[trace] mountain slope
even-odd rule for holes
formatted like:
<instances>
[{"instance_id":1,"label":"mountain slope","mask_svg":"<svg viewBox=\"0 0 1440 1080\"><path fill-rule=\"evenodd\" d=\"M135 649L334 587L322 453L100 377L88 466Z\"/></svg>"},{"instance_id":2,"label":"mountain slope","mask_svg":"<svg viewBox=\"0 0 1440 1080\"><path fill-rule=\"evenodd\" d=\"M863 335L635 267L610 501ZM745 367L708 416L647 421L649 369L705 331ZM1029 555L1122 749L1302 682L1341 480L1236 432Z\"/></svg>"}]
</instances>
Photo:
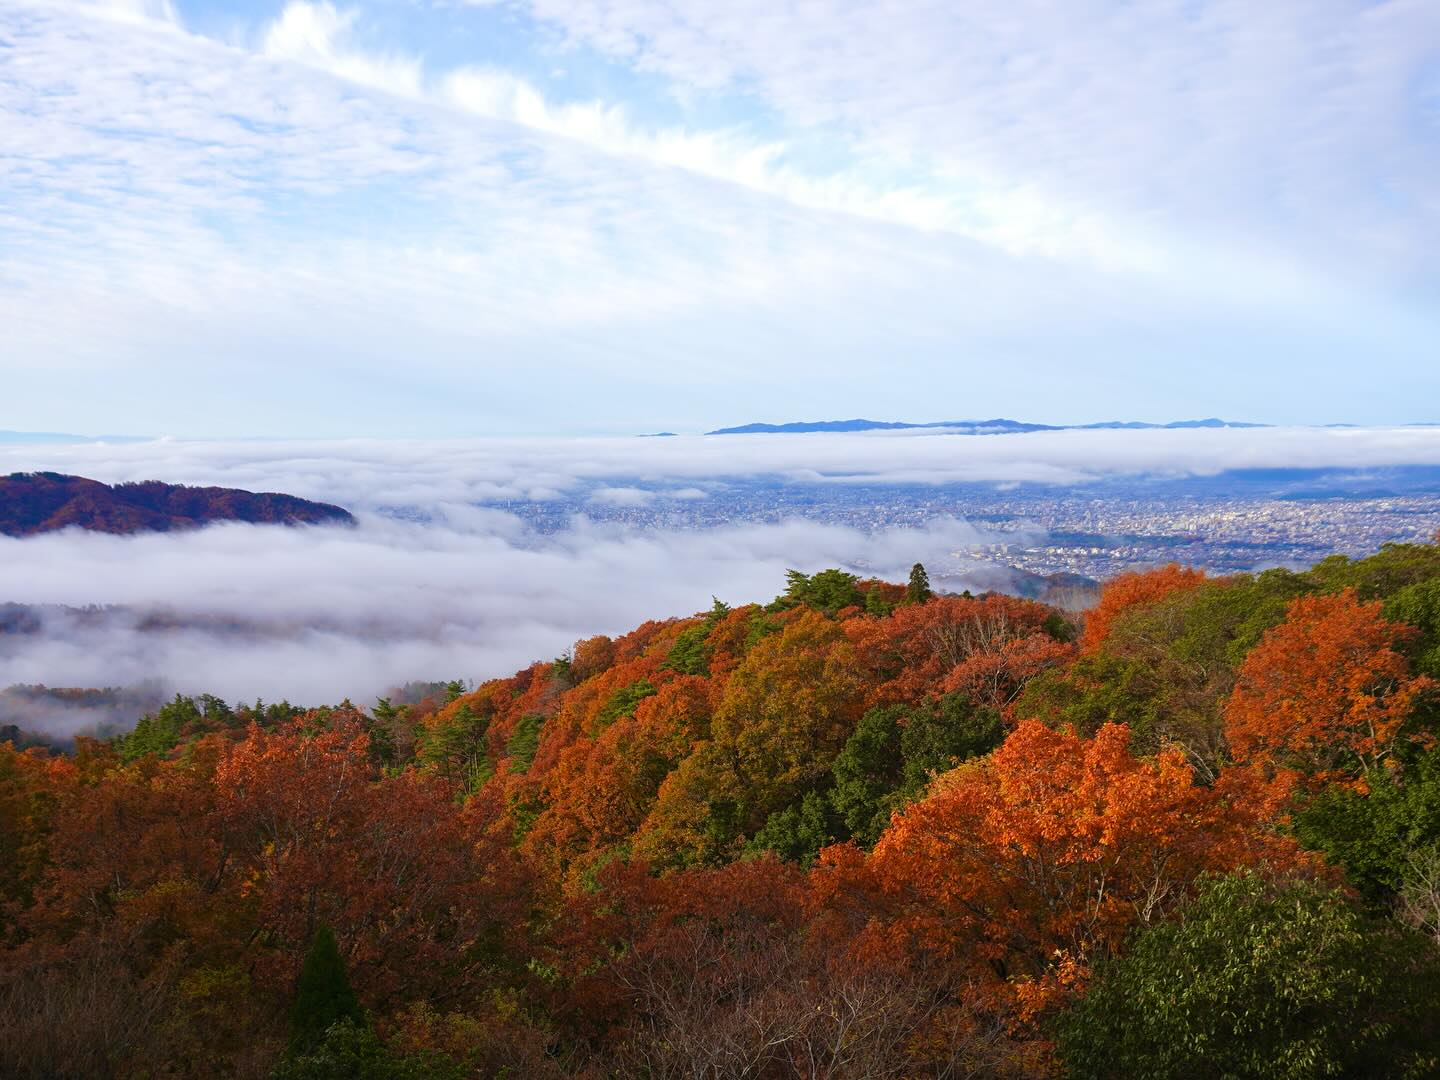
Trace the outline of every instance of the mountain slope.
<instances>
[{"instance_id":1,"label":"mountain slope","mask_svg":"<svg viewBox=\"0 0 1440 1080\"><path fill-rule=\"evenodd\" d=\"M189 487L152 481L111 486L91 479L48 472L0 476L0 534L22 538L72 527L117 534L190 529L222 521L291 525L355 523L353 517L343 508L278 493L260 493L217 487Z\"/></svg>"}]
</instances>

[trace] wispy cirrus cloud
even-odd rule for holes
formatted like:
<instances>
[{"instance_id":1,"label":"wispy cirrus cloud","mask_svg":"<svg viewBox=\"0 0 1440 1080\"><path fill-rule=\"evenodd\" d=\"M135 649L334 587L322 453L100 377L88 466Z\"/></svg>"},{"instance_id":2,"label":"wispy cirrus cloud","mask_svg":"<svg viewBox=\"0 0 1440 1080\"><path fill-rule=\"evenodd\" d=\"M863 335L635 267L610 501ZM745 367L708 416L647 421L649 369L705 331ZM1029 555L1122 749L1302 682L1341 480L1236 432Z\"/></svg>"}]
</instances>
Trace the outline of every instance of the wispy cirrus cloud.
<instances>
[{"instance_id":1,"label":"wispy cirrus cloud","mask_svg":"<svg viewBox=\"0 0 1440 1080\"><path fill-rule=\"evenodd\" d=\"M0 165L0 313L8 329L6 427L242 434L617 431L868 411L908 416L917 397L951 402L944 413L1091 420L1122 414L1263 413L1274 419L1402 421L1434 394L1436 208L1426 178L1435 171L1434 13L1423 3L1232 5L993 4L657 5L645 1L414 7L296 2L259 7L208 0L97 5L8 0L0 8L0 118L7 139Z\"/></svg>"},{"instance_id":2,"label":"wispy cirrus cloud","mask_svg":"<svg viewBox=\"0 0 1440 1080\"><path fill-rule=\"evenodd\" d=\"M343 78L398 95L419 98L422 94L422 68L418 60L412 57L366 53L348 46L345 39L357 16L356 9L340 10L328 2L313 3L297 0L286 7L264 32L262 50L265 55L317 67Z\"/></svg>"},{"instance_id":3,"label":"wispy cirrus cloud","mask_svg":"<svg viewBox=\"0 0 1440 1080\"><path fill-rule=\"evenodd\" d=\"M427 76L419 57L368 51L352 39L358 9L337 9L332 3L293 0L263 33L265 55L296 61L366 86L578 142L608 154L621 155L731 183L811 209L926 230L952 232L1020 254L1063 253L1112 265L1154 266L1162 253L1133 238L1124 245L1117 236L1104 243L1089 225L1064 221L1058 209L1045 207L1034 191L983 191L913 167L899 183L892 167L859 155L848 139L842 143L844 163L819 172L794 165L795 148L783 138L761 138L738 124L719 128L649 126L636 121L623 103L598 100L554 101L532 82L500 68L464 65Z\"/></svg>"},{"instance_id":4,"label":"wispy cirrus cloud","mask_svg":"<svg viewBox=\"0 0 1440 1080\"><path fill-rule=\"evenodd\" d=\"M1342 276L1356 269L1331 260L1357 259L1383 277L1437 269L1427 241L1440 227L1440 213L1428 178L1440 167L1440 118L1433 101L1440 78L1440 9L1421 0L1368 4L1357 0L1284 0L1259 6L1235 0L1135 5L1099 0L987 0L963 5L927 2L805 4L792 0L747 0L721 5L677 5L657 0L516 0L515 6L561 31L569 41L702 92L747 95L801 125L833 126L852 133L860 145L910 162L931 162L952 179L1013 196L1013 211L1026 199L1072 206L1102 229L1109 223L1194 240L1217 228L1233 257L1269 255L1271 270L1288 259L1321 259Z\"/></svg>"}]
</instances>

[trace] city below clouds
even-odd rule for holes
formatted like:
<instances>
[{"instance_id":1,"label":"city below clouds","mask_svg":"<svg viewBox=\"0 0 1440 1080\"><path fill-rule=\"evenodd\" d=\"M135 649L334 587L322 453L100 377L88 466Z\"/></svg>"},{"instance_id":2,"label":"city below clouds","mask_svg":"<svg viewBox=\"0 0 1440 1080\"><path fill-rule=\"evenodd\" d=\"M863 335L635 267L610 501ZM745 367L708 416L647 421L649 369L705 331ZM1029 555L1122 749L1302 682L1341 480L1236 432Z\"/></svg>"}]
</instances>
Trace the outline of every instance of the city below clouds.
<instances>
[{"instance_id":1,"label":"city below clouds","mask_svg":"<svg viewBox=\"0 0 1440 1080\"><path fill-rule=\"evenodd\" d=\"M776 0L681 4L605 0L438 3L0 0L0 316L6 325L0 427L237 436L615 433L828 415L915 415L917 403L952 402L944 414L1080 421L1129 416L1231 415L1283 422L1414 423L1437 398L1437 212L1432 179L1440 170L1440 8L1421 0L1131 5L1111 0L813 5Z\"/></svg>"}]
</instances>

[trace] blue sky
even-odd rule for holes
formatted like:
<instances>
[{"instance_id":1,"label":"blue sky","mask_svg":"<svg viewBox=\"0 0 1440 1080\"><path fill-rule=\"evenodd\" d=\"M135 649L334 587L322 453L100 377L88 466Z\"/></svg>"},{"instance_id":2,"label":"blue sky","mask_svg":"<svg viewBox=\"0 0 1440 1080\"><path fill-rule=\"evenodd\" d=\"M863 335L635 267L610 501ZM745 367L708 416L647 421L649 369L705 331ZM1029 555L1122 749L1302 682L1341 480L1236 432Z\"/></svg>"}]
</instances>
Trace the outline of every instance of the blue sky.
<instances>
[{"instance_id":1,"label":"blue sky","mask_svg":"<svg viewBox=\"0 0 1440 1080\"><path fill-rule=\"evenodd\" d=\"M0 428L220 435L441 435L609 433L853 415L924 420L1006 415L1051 422L1214 415L1282 422L1398 423L1440 419L1440 11L1434 0L1333 0L868 0L526 0L362 3L0 0Z\"/></svg>"}]
</instances>

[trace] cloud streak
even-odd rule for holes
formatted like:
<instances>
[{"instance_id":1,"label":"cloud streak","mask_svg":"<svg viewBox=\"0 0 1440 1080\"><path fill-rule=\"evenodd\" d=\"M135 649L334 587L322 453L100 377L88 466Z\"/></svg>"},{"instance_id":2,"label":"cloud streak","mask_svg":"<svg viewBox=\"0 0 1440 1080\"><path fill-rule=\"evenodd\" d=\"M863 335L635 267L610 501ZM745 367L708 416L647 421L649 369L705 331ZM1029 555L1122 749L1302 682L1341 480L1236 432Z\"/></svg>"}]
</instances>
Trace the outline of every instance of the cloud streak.
<instances>
[{"instance_id":1,"label":"cloud streak","mask_svg":"<svg viewBox=\"0 0 1440 1080\"><path fill-rule=\"evenodd\" d=\"M858 144L907 162L929 162L995 209L998 228L1117 243L1127 229L1202 253L1206 228L1218 230L1233 271L1244 273L1242 251L1261 258L1270 275L1305 252L1341 276L1345 257L1378 274L1409 273L1408 259L1433 260L1413 245L1440 227L1427 179L1440 167L1440 140L1426 95L1440 58L1440 10L1422 0L1369 4L1343 0L1277 0L1259 7L1241 0L1134 5L1092 0L985 0L969 3L836 3L817 8L799 0L744 0L722 5L675 5L664 0L522 0L519 4L573 42L700 92L750 95L798 125L824 125L852 132Z\"/></svg>"}]
</instances>

